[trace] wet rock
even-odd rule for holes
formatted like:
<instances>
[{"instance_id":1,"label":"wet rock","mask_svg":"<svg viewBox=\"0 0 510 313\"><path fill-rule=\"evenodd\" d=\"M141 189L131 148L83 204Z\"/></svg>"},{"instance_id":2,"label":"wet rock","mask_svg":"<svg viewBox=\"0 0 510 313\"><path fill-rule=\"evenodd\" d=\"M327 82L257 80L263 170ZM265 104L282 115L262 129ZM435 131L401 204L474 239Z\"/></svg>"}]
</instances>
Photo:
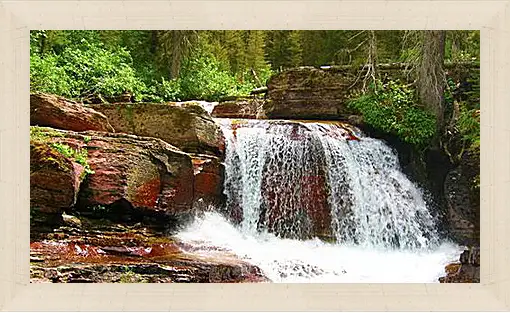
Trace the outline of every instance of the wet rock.
<instances>
[{"instance_id":1,"label":"wet rock","mask_svg":"<svg viewBox=\"0 0 510 313\"><path fill-rule=\"evenodd\" d=\"M221 130L199 103L189 102L183 102L181 103L166 103L162 104L144 103L126 103L104 104L92 105L93 108L107 116L110 122L117 132L127 133L142 136L153 137L161 139L173 145L186 152L193 153L197 153L210 154L218 156L222 156L224 151L224 141Z\"/></svg>"},{"instance_id":2,"label":"wet rock","mask_svg":"<svg viewBox=\"0 0 510 313\"><path fill-rule=\"evenodd\" d=\"M465 250L461 255L458 263L448 264L445 269L447 275L438 279L442 283L480 283L480 251L479 247L472 247Z\"/></svg>"},{"instance_id":3,"label":"wet rock","mask_svg":"<svg viewBox=\"0 0 510 313\"><path fill-rule=\"evenodd\" d=\"M458 243L465 245L479 245L480 219L479 187L476 186L475 178L479 173L479 157L476 163L476 156L471 156L467 153L460 165L453 169L448 173L444 182L444 191L446 200L449 228L451 234Z\"/></svg>"},{"instance_id":4,"label":"wet rock","mask_svg":"<svg viewBox=\"0 0 510 313\"><path fill-rule=\"evenodd\" d=\"M91 108L67 99L53 95L45 94L31 94L30 99L30 121L31 125L45 126L50 127L67 130L80 131L92 130L99 131L106 131L113 132L114 130L104 115Z\"/></svg>"},{"instance_id":5,"label":"wet rock","mask_svg":"<svg viewBox=\"0 0 510 313\"><path fill-rule=\"evenodd\" d=\"M225 196L223 192L224 172L224 166L219 158L213 156L194 154L191 155L194 169L194 202L196 206L203 208L211 207L218 208L222 206L225 202Z\"/></svg>"},{"instance_id":6,"label":"wet rock","mask_svg":"<svg viewBox=\"0 0 510 313\"><path fill-rule=\"evenodd\" d=\"M30 281L34 283L38 282L69 283L85 282L132 283L145 282L150 283L191 282L261 282L268 281L259 268L244 261L227 251L218 250L213 247L195 246L182 243L163 234L159 234L144 228L135 228L122 231L110 231L103 225L95 227L84 223L84 228L76 233L66 233L66 239L45 239L30 242L30 250L32 259Z\"/></svg>"}]
</instances>

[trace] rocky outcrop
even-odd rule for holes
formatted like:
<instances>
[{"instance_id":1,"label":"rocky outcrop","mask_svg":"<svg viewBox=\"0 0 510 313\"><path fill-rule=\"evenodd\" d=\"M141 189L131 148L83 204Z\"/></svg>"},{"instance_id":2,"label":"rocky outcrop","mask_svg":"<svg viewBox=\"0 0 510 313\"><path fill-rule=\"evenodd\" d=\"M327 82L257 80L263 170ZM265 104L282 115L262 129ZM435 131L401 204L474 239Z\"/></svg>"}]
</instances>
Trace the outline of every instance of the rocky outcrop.
<instances>
[{"instance_id":1,"label":"rocky outcrop","mask_svg":"<svg viewBox=\"0 0 510 313\"><path fill-rule=\"evenodd\" d=\"M250 119L263 118L262 106L263 106L265 100L260 98L242 98L225 101L221 102L215 106L211 114L213 117L222 118L245 118Z\"/></svg>"},{"instance_id":2,"label":"rocky outcrop","mask_svg":"<svg viewBox=\"0 0 510 313\"><path fill-rule=\"evenodd\" d=\"M91 108L86 107L81 104L54 95L44 94L32 94L30 97L30 121L31 125L44 126L66 130L81 131L91 130L100 131L106 131L113 132L114 130L104 115Z\"/></svg>"},{"instance_id":3,"label":"rocky outcrop","mask_svg":"<svg viewBox=\"0 0 510 313\"><path fill-rule=\"evenodd\" d=\"M213 156L196 154L191 154L194 171L194 205L203 209L214 208L218 208L224 205L226 199L223 192L224 172L225 174L224 166L219 158Z\"/></svg>"},{"instance_id":4,"label":"rocky outcrop","mask_svg":"<svg viewBox=\"0 0 510 313\"><path fill-rule=\"evenodd\" d=\"M265 115L269 118L294 119L312 119L337 120L346 118L352 113L346 106L351 87L356 80L356 75L347 69L332 69L326 70L309 67L301 67L288 70L271 77L267 84L268 89L267 96L267 100L263 107Z\"/></svg>"},{"instance_id":5,"label":"rocky outcrop","mask_svg":"<svg viewBox=\"0 0 510 313\"><path fill-rule=\"evenodd\" d=\"M442 277L438 280L442 283L480 283L480 251L479 247L466 249L461 255L458 263L454 263L447 265L445 269L447 274L445 277Z\"/></svg>"},{"instance_id":6,"label":"rocky outcrop","mask_svg":"<svg viewBox=\"0 0 510 313\"><path fill-rule=\"evenodd\" d=\"M182 242L171 235L195 215L193 202L216 203L222 198L222 188L223 170L220 158L208 155L189 155L160 139L124 134L92 131L80 132L58 130L42 127L31 127L31 209L30 282L71 283L138 283L142 282L161 283L184 282L264 282L269 281L257 266L252 265L228 251L204 244L196 245Z\"/></svg>"},{"instance_id":7,"label":"rocky outcrop","mask_svg":"<svg viewBox=\"0 0 510 313\"><path fill-rule=\"evenodd\" d=\"M479 155L469 153L465 153L459 165L451 170L446 177L444 184L444 191L446 199L447 211L450 233L456 241L464 245L479 245L480 219L480 201L479 203L480 192L476 180L479 174Z\"/></svg>"},{"instance_id":8,"label":"rocky outcrop","mask_svg":"<svg viewBox=\"0 0 510 313\"><path fill-rule=\"evenodd\" d=\"M259 268L246 262L226 251L221 251L215 247L193 246L137 225L131 227L115 224L99 223L82 217L83 228L61 227L50 233L40 234L30 242L30 281L34 283L38 282L61 283L162 283L185 282L191 283L204 282L261 282L268 281Z\"/></svg>"},{"instance_id":9,"label":"rocky outcrop","mask_svg":"<svg viewBox=\"0 0 510 313\"><path fill-rule=\"evenodd\" d=\"M192 102L185 102L181 103L166 103L162 104L144 103L135 104L131 103L99 104L95 105L91 105L94 109L101 112L108 117L111 124L117 132L157 138L161 139L173 145L186 152L193 153L211 154L218 156L222 156L224 151L224 142L221 130L218 126L200 104Z\"/></svg>"},{"instance_id":10,"label":"rocky outcrop","mask_svg":"<svg viewBox=\"0 0 510 313\"><path fill-rule=\"evenodd\" d=\"M36 186L48 185L52 187L49 177L64 177L68 179L54 186L67 190L66 203L53 196L49 204L36 188L31 188L32 207L51 206L56 213L64 204L66 208L72 206L77 190L79 190L75 209L83 214L132 221L159 216L185 216L191 212L193 197L193 169L190 156L186 154L160 139L141 137L130 135L99 132L84 132L58 131L45 128L37 128L38 135L47 146L57 146L85 162L89 174L81 184L75 182L76 174L71 168L64 170L60 167L45 168L45 173L38 170L40 158L34 152L34 163L32 167L31 185ZM76 155L76 151L85 151L85 154ZM60 195L61 191L56 190L54 195ZM164 223L165 219L160 219L159 223Z\"/></svg>"}]
</instances>

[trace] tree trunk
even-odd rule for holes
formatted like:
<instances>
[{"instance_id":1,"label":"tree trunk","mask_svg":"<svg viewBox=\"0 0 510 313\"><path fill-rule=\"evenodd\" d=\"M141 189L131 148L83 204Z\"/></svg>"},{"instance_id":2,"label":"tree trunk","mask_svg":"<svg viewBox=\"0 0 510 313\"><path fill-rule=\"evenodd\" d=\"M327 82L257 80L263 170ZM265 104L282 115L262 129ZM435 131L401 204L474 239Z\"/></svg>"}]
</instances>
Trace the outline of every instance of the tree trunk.
<instances>
[{"instance_id":1,"label":"tree trunk","mask_svg":"<svg viewBox=\"0 0 510 313\"><path fill-rule=\"evenodd\" d=\"M150 50L152 54L155 54L157 50L158 44L158 31L156 30L152 30L151 33L151 45Z\"/></svg>"},{"instance_id":2,"label":"tree trunk","mask_svg":"<svg viewBox=\"0 0 510 313\"><path fill-rule=\"evenodd\" d=\"M446 31L425 31L423 39L421 61L418 74L418 85L419 95L423 105L436 115L438 135L440 136L444 127L444 89L446 81L444 67L445 43L445 39Z\"/></svg>"}]
</instances>

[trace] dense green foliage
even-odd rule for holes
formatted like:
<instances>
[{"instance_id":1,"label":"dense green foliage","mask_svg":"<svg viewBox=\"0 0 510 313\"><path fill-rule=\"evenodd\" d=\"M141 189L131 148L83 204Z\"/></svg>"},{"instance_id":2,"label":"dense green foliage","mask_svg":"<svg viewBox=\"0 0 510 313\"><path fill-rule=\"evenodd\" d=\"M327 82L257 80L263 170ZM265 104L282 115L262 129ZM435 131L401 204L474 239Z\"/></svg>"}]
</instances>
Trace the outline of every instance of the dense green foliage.
<instances>
[{"instance_id":1,"label":"dense green foliage","mask_svg":"<svg viewBox=\"0 0 510 313\"><path fill-rule=\"evenodd\" d=\"M371 86L370 91L359 96L353 99L348 105L357 110L363 115L365 122L373 127L398 136L406 142L419 146L427 144L431 138L435 135L436 127L434 115L419 106L413 89L397 81L389 81L384 83L379 80L376 84Z\"/></svg>"},{"instance_id":2,"label":"dense green foliage","mask_svg":"<svg viewBox=\"0 0 510 313\"><path fill-rule=\"evenodd\" d=\"M143 83L138 80L132 67L132 61L129 53L123 47L113 51L105 49L103 45L99 43L91 44L84 38L78 47L67 47L59 54L49 53L43 57L36 54L31 54L31 78L32 88L38 91L53 93L72 98L77 98L86 94L96 92L106 96L118 95L127 90L131 91L136 97L144 88Z\"/></svg>"}]
</instances>

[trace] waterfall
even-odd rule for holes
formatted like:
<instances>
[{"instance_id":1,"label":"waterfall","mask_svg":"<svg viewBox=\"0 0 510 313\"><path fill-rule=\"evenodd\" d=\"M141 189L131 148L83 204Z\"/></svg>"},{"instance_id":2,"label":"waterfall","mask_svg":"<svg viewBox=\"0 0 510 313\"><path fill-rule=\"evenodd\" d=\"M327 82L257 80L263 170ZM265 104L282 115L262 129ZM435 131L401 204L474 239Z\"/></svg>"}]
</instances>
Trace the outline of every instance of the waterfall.
<instances>
[{"instance_id":1,"label":"waterfall","mask_svg":"<svg viewBox=\"0 0 510 313\"><path fill-rule=\"evenodd\" d=\"M227 211L243 211L238 213L243 230L248 232L267 231L286 238L332 237L338 242L379 247L422 248L439 244L433 218L429 212L421 191L401 172L397 155L382 141L364 136L356 129L340 123L326 123L250 120L234 121L220 120L227 143L225 192L227 196Z\"/></svg>"},{"instance_id":2,"label":"waterfall","mask_svg":"<svg viewBox=\"0 0 510 313\"><path fill-rule=\"evenodd\" d=\"M222 212L207 212L186 229L178 234L179 239L198 247L194 253L208 255L218 247L230 251L260 268L272 282L368 282L423 283L438 282L438 278L444 275L444 266L456 259L463 249L439 238L431 215L421 191L401 172L397 155L382 141L365 136L352 126L340 123L294 121L217 119L225 133L226 145L224 190L228 201Z\"/></svg>"}]
</instances>

